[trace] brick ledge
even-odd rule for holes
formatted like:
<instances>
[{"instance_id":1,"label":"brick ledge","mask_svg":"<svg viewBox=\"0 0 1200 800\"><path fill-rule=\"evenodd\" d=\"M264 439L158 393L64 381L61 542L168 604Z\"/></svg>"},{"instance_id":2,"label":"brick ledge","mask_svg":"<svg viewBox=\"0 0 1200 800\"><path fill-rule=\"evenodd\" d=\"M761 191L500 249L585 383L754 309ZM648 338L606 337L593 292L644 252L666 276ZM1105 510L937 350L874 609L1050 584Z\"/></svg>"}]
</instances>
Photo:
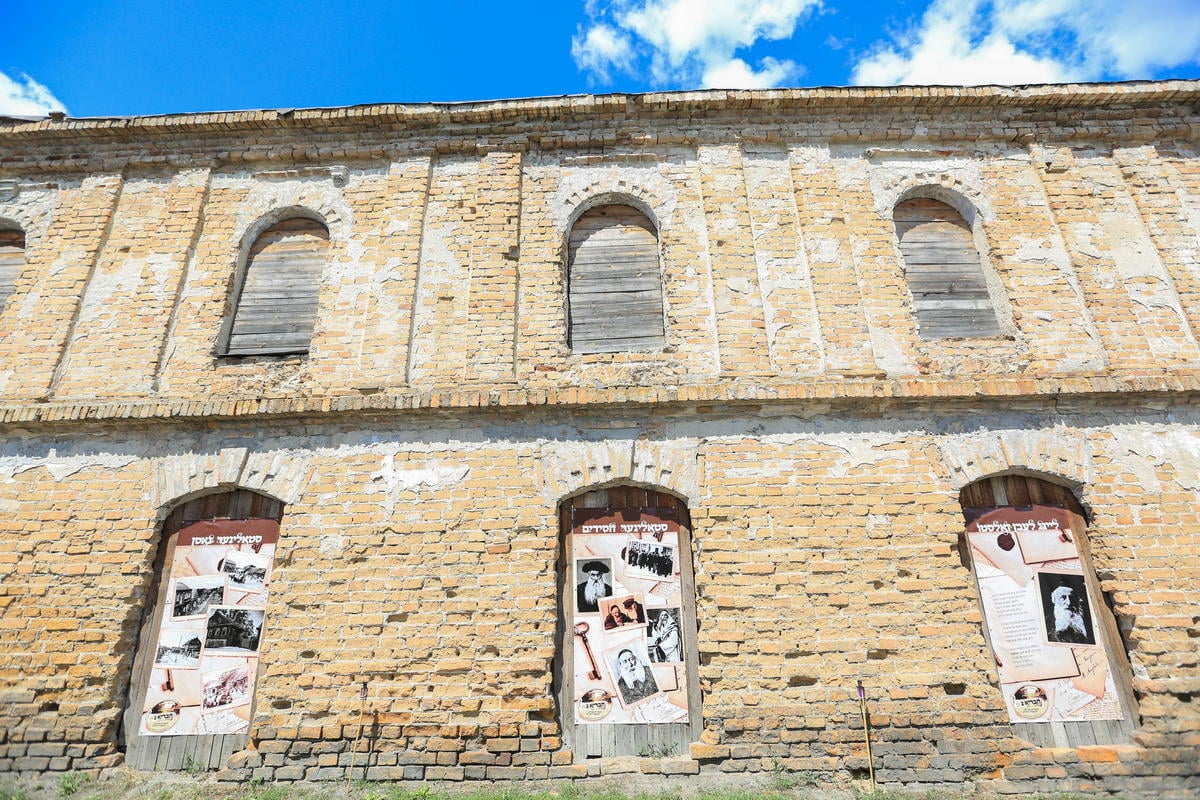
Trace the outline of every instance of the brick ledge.
<instances>
[{"instance_id":1,"label":"brick ledge","mask_svg":"<svg viewBox=\"0 0 1200 800\"><path fill-rule=\"evenodd\" d=\"M147 420L291 417L364 412L397 413L429 409L454 410L487 407L491 408L641 406L664 406L701 403L757 404L780 401L893 400L899 401L1071 397L1113 395L1188 394L1200 391L1200 374L1176 374L1168 375L1092 376L1028 379L813 379L797 382L759 382L735 381L667 387L549 388L495 388L397 389L375 394L333 395L300 398L220 397L198 400L182 398L138 399L123 401L66 400L47 402L0 403L0 424L143 419Z\"/></svg>"}]
</instances>

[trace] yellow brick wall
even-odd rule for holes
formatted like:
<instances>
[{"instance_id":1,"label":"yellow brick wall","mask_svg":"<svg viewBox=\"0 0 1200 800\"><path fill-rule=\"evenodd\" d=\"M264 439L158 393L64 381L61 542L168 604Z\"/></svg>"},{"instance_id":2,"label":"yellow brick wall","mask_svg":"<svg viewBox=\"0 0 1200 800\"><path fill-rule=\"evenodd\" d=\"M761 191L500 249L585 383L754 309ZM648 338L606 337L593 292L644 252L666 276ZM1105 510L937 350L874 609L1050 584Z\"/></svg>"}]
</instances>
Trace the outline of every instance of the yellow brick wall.
<instances>
[{"instance_id":1,"label":"yellow brick wall","mask_svg":"<svg viewBox=\"0 0 1200 800\"><path fill-rule=\"evenodd\" d=\"M904 106L866 106L856 93L750 94L754 107L707 95L521 102L446 111L437 126L393 107L363 113L295 112L311 129L306 139L271 115L180 118L125 131L0 127L1 175L0 218L27 230L27 267L0 318L0 771L96 769L119 763L118 731L139 625L152 593L160 520L184 498L241 486L286 502L250 745L225 765L225 778L344 778L359 729L359 682L370 681L369 709L378 716L357 766L370 778L565 778L635 769L658 772L811 770L842 781L865 769L853 682L862 678L871 696L879 778L892 784L981 783L1001 791L1080 789L1183 798L1196 787L1196 585L1200 585L1197 304L1200 173L1189 138L1198 89L1185 82L1126 98L1121 88L1045 89L1025 106L1000 90L961 90L930 120L935 94L878 94ZM582 764L563 744L551 687L557 621L558 503L588 488L623 483L659 488L685 499L693 517L704 737L675 759ZM994 679L970 574L960 560L958 490L981 478L1015 470L1070 485L1089 510L1096 572L1125 632L1142 723L1129 744L1111 747L1040 749L1014 739ZM574 356L565 344L565 241L571 217L588 204L616 198L646 209L659 227L668 345L662 352ZM964 197L978 212L985 263L1003 289L1003 339L929 342L919 339L888 210L917 187ZM291 208L322 218L332 242L311 350L306 357L236 359L218 353L247 244ZM89 158L69 157L75 136L95 137Z\"/></svg>"}]
</instances>

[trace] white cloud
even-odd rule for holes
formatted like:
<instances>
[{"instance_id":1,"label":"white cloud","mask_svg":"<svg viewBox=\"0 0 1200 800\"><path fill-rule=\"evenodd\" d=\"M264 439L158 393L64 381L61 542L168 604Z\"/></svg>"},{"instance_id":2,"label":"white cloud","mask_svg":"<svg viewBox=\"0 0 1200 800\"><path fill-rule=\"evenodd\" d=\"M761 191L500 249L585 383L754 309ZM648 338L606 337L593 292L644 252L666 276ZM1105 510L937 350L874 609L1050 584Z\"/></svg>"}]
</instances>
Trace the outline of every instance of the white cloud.
<instances>
[{"instance_id":1,"label":"white cloud","mask_svg":"<svg viewBox=\"0 0 1200 800\"><path fill-rule=\"evenodd\" d=\"M1200 16L1193 0L1143 0L1138 4L1117 0L933 0L916 28L896 37L893 43L878 45L853 68L854 84L1015 84L1115 78L1130 79L1151 77L1155 69L1200 63Z\"/></svg>"},{"instance_id":2,"label":"white cloud","mask_svg":"<svg viewBox=\"0 0 1200 800\"><path fill-rule=\"evenodd\" d=\"M820 6L820 0L611 0L588 2L589 24L581 29L573 41L572 53L578 66L605 82L613 69L635 74L645 67L656 84L684 87L755 88L775 86L794 78L800 73L794 61L762 58L753 66L737 53L760 42L791 38L802 16ZM627 49L606 48L608 38L621 38Z\"/></svg>"},{"instance_id":3,"label":"white cloud","mask_svg":"<svg viewBox=\"0 0 1200 800\"><path fill-rule=\"evenodd\" d=\"M701 80L704 86L731 89L756 89L777 87L801 71L793 61L779 61L773 58L768 57L761 60L761 69L756 71L740 58L734 58L722 64L707 64Z\"/></svg>"},{"instance_id":4,"label":"white cloud","mask_svg":"<svg viewBox=\"0 0 1200 800\"><path fill-rule=\"evenodd\" d=\"M44 116L52 111L66 112L64 104L55 97L48 88L26 75L22 75L16 81L0 71L0 116L8 115L15 116Z\"/></svg>"},{"instance_id":5,"label":"white cloud","mask_svg":"<svg viewBox=\"0 0 1200 800\"><path fill-rule=\"evenodd\" d=\"M628 72L633 55L632 45L628 36L609 25L598 23L585 31L581 28L572 43L572 55L577 65L596 74L603 82L610 81L610 67Z\"/></svg>"}]
</instances>

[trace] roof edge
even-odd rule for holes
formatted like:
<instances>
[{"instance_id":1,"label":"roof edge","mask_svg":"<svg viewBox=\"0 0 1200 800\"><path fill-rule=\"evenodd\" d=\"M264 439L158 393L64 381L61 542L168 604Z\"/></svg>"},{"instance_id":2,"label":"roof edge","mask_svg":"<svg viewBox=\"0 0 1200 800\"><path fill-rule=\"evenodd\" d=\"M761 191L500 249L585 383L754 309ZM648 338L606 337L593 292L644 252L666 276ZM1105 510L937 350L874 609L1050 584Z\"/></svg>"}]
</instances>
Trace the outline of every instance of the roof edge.
<instances>
[{"instance_id":1,"label":"roof edge","mask_svg":"<svg viewBox=\"0 0 1200 800\"><path fill-rule=\"evenodd\" d=\"M0 116L0 135L11 134L117 131L222 127L226 129L250 126L328 123L375 120L399 123L449 124L456 122L491 121L545 115L587 116L597 114L738 109L773 106L779 108L829 108L874 105L1003 106L1092 106L1200 101L1200 79L1174 79L1161 81L969 86L814 87L758 90L703 90L639 93L587 94L473 101L416 103L378 103L331 107L263 109L113 117L72 117L56 113L43 119Z\"/></svg>"}]
</instances>

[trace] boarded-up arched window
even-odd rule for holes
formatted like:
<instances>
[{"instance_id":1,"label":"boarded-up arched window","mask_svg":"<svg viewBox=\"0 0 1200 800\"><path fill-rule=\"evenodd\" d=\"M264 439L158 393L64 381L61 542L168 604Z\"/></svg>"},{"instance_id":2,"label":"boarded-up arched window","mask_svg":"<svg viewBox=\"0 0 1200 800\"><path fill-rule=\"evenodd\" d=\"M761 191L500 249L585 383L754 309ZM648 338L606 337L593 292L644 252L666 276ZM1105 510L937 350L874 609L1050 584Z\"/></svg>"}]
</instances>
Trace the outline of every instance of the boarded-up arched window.
<instances>
[{"instance_id":1,"label":"boarded-up arched window","mask_svg":"<svg viewBox=\"0 0 1200 800\"><path fill-rule=\"evenodd\" d=\"M229 355L277 355L306 353L309 348L317 311L319 286L328 255L329 236L327 228L319 222L305 218L293 218L278 223L261 233L249 250L244 277L237 298L225 353Z\"/></svg>"},{"instance_id":2,"label":"boarded-up arched window","mask_svg":"<svg viewBox=\"0 0 1200 800\"><path fill-rule=\"evenodd\" d=\"M9 296L13 293L17 279L25 265L25 237L23 232L19 230L0 230L0 309L2 309Z\"/></svg>"},{"instance_id":3,"label":"boarded-up arched window","mask_svg":"<svg viewBox=\"0 0 1200 800\"><path fill-rule=\"evenodd\" d=\"M164 521L155 562L150 604L144 612L120 737L127 766L141 770L202 770L223 768L231 754L246 747L253 717L255 688L264 637L271 634L270 586L284 505L280 501L249 490L239 489L196 498L178 505Z\"/></svg>"},{"instance_id":4,"label":"boarded-up arched window","mask_svg":"<svg viewBox=\"0 0 1200 800\"><path fill-rule=\"evenodd\" d=\"M574 353L595 353L659 349L665 345L662 286L659 264L658 239L654 225L644 214L627 205L606 205L593 208L581 215L572 228L569 240L568 293L569 344Z\"/></svg>"},{"instance_id":5,"label":"boarded-up arched window","mask_svg":"<svg viewBox=\"0 0 1200 800\"><path fill-rule=\"evenodd\" d=\"M561 611L554 682L565 746L580 764L588 759L651 754L687 754L690 743L697 742L704 727L698 676L699 664L690 514L685 503L672 495L629 485L587 491L560 504L562 555L559 565L560 605Z\"/></svg>"},{"instance_id":6,"label":"boarded-up arched window","mask_svg":"<svg viewBox=\"0 0 1200 800\"><path fill-rule=\"evenodd\" d=\"M960 490L960 500L967 526L962 543L963 560L974 572L983 619L983 632L994 656L997 684L1016 735L1042 747L1073 747L1082 745L1127 743L1138 725L1138 709L1132 688L1130 664L1115 618L1096 575L1082 507L1068 488L1030 476L1006 475L982 479Z\"/></svg>"},{"instance_id":7,"label":"boarded-up arched window","mask_svg":"<svg viewBox=\"0 0 1200 800\"><path fill-rule=\"evenodd\" d=\"M894 220L921 338L930 339L998 336L1001 332L989 292L985 275L971 228L960 213L945 203L927 198L914 198L898 203L894 210Z\"/></svg>"}]
</instances>

